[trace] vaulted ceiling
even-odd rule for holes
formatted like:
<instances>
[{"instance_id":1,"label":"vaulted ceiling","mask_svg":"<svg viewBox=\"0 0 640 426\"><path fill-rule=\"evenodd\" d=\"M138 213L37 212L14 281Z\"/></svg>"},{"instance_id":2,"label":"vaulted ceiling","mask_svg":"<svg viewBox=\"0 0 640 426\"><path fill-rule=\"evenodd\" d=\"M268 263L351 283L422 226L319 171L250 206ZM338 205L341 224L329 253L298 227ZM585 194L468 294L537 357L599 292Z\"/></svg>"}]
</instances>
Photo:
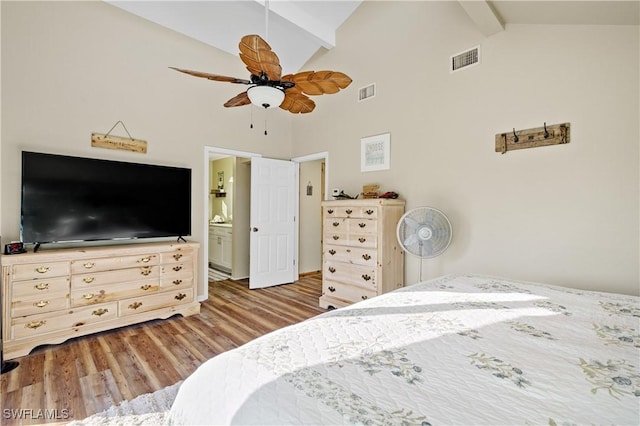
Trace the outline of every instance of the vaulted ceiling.
<instances>
[{"instance_id":1,"label":"vaulted ceiling","mask_svg":"<svg viewBox=\"0 0 640 426\"><path fill-rule=\"evenodd\" d=\"M244 34L260 34L273 46L277 46L277 50L284 73L297 72L320 49L331 49L336 45L335 31L361 4L362 0L300 0L296 1L278 0L265 2L270 13L266 19L264 0L247 0L171 1L133 1L105 0L112 5L232 54L238 54L238 41ZM567 1L521 0L515 1L459 0L460 4L481 32L487 37L502 30L509 24L640 25L640 0L614 1Z\"/></svg>"}]
</instances>

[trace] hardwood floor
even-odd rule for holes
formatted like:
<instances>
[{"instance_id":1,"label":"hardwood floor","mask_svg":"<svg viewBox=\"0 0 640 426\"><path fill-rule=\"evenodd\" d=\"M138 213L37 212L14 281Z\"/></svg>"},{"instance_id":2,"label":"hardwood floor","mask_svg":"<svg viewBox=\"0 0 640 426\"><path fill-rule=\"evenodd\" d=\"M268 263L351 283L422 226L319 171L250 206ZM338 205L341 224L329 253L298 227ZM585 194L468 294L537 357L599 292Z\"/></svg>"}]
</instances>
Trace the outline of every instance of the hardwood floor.
<instances>
[{"instance_id":1,"label":"hardwood floor","mask_svg":"<svg viewBox=\"0 0 640 426\"><path fill-rule=\"evenodd\" d=\"M37 348L27 356L15 359L20 363L19 368L0 376L0 425L60 423L81 419L136 396L158 390L184 379L207 359L276 329L301 321L326 311L318 307L318 299L321 294L321 276L304 276L293 284L249 291L247 280L209 282L209 299L201 304L201 314L188 317L176 316L166 320L157 320L70 340L62 344Z\"/></svg>"}]
</instances>

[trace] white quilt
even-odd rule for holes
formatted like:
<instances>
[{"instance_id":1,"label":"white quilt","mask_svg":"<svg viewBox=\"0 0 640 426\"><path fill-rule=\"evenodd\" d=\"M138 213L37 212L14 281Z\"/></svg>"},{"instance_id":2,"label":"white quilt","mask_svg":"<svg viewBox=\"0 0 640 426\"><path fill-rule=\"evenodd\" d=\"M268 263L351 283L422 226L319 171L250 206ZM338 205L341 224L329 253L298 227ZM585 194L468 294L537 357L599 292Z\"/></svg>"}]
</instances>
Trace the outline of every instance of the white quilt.
<instances>
[{"instance_id":1,"label":"white quilt","mask_svg":"<svg viewBox=\"0 0 640 426\"><path fill-rule=\"evenodd\" d=\"M208 361L183 383L168 418L169 424L274 424L515 425L640 425L640 297L586 291L472 275L453 275L417 284L322 315L266 335Z\"/></svg>"}]
</instances>

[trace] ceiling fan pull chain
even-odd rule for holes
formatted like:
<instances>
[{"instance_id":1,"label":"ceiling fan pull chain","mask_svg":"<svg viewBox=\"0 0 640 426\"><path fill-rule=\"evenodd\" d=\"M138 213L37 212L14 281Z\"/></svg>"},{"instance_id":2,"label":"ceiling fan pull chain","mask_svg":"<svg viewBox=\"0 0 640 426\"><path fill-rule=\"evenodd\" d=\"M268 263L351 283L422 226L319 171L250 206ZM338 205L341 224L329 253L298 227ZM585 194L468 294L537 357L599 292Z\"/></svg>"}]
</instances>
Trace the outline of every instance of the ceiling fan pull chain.
<instances>
[{"instance_id":1,"label":"ceiling fan pull chain","mask_svg":"<svg viewBox=\"0 0 640 426\"><path fill-rule=\"evenodd\" d=\"M253 107L251 104L250 112L251 110L250 117L250 127L252 130L254 126L253 125Z\"/></svg>"},{"instance_id":2,"label":"ceiling fan pull chain","mask_svg":"<svg viewBox=\"0 0 640 426\"><path fill-rule=\"evenodd\" d=\"M264 128L265 128L264 133L265 137L268 133L267 132L267 117L266 115L267 113L265 109L265 115Z\"/></svg>"}]
</instances>

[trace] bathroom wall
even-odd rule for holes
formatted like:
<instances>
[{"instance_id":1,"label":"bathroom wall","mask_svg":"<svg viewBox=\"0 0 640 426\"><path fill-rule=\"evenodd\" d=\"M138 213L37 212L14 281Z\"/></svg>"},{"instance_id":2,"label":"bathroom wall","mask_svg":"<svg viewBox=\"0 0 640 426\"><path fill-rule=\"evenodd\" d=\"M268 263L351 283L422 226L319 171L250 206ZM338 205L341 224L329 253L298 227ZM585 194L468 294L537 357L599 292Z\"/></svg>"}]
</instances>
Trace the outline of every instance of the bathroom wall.
<instances>
[{"instance_id":1,"label":"bathroom wall","mask_svg":"<svg viewBox=\"0 0 640 426\"><path fill-rule=\"evenodd\" d=\"M227 157L222 159L212 161L210 168L210 195L209 199L210 205L210 214L209 221L213 220L215 216L221 216L223 222L233 222L233 183L235 171L235 161L234 157ZM221 185L225 195L221 196L212 192L212 190L219 190ZM222 176L222 182L219 181Z\"/></svg>"}]
</instances>

